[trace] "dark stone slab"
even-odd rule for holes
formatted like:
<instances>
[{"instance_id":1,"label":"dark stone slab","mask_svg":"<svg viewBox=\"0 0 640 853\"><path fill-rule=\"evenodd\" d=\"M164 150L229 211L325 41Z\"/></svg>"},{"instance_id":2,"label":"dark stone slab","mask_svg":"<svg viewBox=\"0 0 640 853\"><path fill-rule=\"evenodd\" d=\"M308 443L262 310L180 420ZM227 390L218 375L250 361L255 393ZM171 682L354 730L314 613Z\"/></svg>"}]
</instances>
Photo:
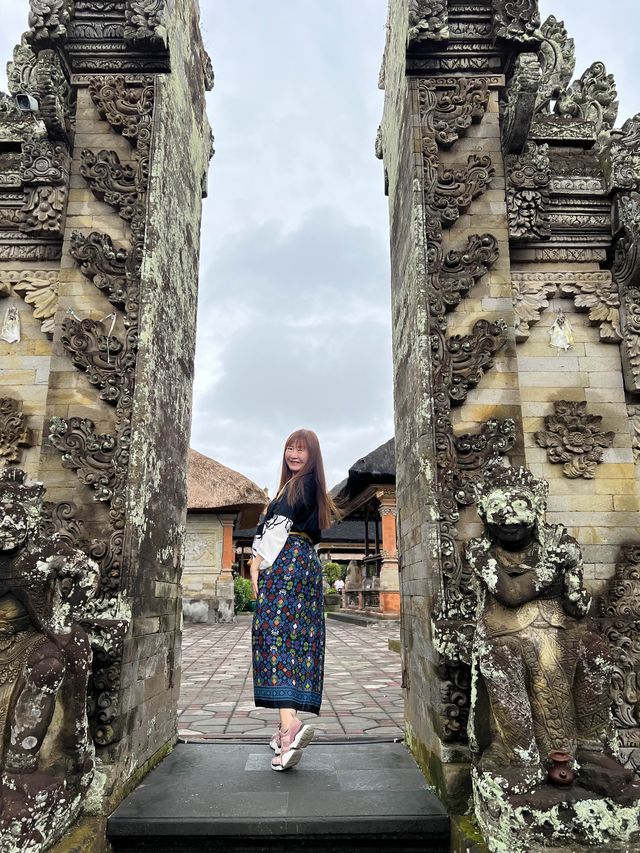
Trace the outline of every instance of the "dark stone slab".
<instances>
[{"instance_id":1,"label":"dark stone slab","mask_svg":"<svg viewBox=\"0 0 640 853\"><path fill-rule=\"evenodd\" d=\"M108 835L116 853L138 850L220 850L252 853L283 849L313 851L357 851L390 849L444 851L448 850L449 818L439 801L429 792L414 760L402 744L341 744L328 749L326 745L308 746L299 765L291 771L277 774L268 768L272 754L265 744L180 744L109 817Z\"/></svg>"}]
</instances>

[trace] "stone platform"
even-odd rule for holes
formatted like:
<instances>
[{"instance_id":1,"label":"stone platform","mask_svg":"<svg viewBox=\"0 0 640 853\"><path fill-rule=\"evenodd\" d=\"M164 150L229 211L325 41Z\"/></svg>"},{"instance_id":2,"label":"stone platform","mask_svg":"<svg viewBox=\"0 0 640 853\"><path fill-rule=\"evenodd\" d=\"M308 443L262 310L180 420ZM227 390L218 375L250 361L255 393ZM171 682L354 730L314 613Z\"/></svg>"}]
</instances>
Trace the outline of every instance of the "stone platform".
<instances>
[{"instance_id":1,"label":"stone platform","mask_svg":"<svg viewBox=\"0 0 640 853\"><path fill-rule=\"evenodd\" d=\"M274 709L255 708L251 670L251 616L241 614L235 624L185 624L183 633L182 672L178 717L179 736L182 740L196 742L244 738L252 740L268 739L275 728L278 715ZM392 622L365 627L326 619L327 635L323 703L320 717L302 714L303 718L311 720L317 731L317 739L361 738L389 740L403 738L404 707L401 683L401 663L398 654L388 649L389 638L399 640L399 624Z\"/></svg>"},{"instance_id":2,"label":"stone platform","mask_svg":"<svg viewBox=\"0 0 640 853\"><path fill-rule=\"evenodd\" d=\"M267 745L209 744L180 744L113 813L108 822L108 835L115 853L179 851L299 851L310 853L330 851L390 851L444 853L449 850L449 818L437 798L430 792L411 755L402 744L311 744L297 767L281 774L270 770L271 752Z\"/></svg>"}]
</instances>

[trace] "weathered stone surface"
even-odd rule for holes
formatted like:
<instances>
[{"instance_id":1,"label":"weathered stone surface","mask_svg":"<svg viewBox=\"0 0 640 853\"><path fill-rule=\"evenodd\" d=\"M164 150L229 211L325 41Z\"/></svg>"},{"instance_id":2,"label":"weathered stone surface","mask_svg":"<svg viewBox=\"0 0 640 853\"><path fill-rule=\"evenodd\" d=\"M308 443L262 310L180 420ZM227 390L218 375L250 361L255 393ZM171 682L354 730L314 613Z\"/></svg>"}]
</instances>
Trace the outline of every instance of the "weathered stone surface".
<instances>
[{"instance_id":1,"label":"weathered stone surface","mask_svg":"<svg viewBox=\"0 0 640 853\"><path fill-rule=\"evenodd\" d=\"M640 797L640 785L632 781L633 773L623 767L615 750L609 690L614 669L608 644L584 622L592 601L584 585L582 558L578 544L561 525L548 524L545 517L548 485L523 468L502 468L493 467L479 495L478 510L484 524L484 537L469 541L466 555L478 582L478 619L473 646L474 695L470 735L475 764L473 778L476 813L491 850L499 850L508 838L519 853L550 835L555 842L577 837L594 844L632 839L635 828L613 818L637 814L634 805ZM604 821L593 826L585 815L599 812ZM522 809L525 803L530 818L524 823ZM551 811L563 802L564 812Z\"/></svg>"}]
</instances>

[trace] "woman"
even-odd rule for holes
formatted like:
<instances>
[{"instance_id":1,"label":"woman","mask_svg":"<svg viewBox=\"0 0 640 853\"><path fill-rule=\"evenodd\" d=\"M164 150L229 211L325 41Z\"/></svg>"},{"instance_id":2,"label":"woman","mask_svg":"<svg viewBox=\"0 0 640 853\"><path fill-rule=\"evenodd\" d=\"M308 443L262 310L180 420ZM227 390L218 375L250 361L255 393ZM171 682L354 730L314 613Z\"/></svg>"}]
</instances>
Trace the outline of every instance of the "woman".
<instances>
[{"instance_id":1,"label":"woman","mask_svg":"<svg viewBox=\"0 0 640 853\"><path fill-rule=\"evenodd\" d=\"M285 442L279 491L268 507L263 522L259 525L252 547L251 581L257 605L252 634L254 692L256 706L280 709L280 726L269 743L276 753L271 767L278 772L289 769L298 763L302 755L301 750L310 743L315 730L297 717L297 710L319 714L322 696L325 639L322 569L313 546L320 540L320 531L329 527L338 512L327 492L321 453L317 435L309 430L297 430Z\"/></svg>"}]
</instances>

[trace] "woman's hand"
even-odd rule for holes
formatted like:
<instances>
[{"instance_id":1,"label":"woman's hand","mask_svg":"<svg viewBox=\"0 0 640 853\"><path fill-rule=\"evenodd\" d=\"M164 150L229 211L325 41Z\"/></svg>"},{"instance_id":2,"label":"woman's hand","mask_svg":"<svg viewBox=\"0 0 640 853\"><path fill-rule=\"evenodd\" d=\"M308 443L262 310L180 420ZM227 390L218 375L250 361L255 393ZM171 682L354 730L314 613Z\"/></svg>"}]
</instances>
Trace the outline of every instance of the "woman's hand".
<instances>
[{"instance_id":1,"label":"woman's hand","mask_svg":"<svg viewBox=\"0 0 640 853\"><path fill-rule=\"evenodd\" d=\"M252 594L254 599L257 599L258 595L258 577L260 565L262 562L262 557L256 556L252 561L250 568L250 576L252 588Z\"/></svg>"}]
</instances>

